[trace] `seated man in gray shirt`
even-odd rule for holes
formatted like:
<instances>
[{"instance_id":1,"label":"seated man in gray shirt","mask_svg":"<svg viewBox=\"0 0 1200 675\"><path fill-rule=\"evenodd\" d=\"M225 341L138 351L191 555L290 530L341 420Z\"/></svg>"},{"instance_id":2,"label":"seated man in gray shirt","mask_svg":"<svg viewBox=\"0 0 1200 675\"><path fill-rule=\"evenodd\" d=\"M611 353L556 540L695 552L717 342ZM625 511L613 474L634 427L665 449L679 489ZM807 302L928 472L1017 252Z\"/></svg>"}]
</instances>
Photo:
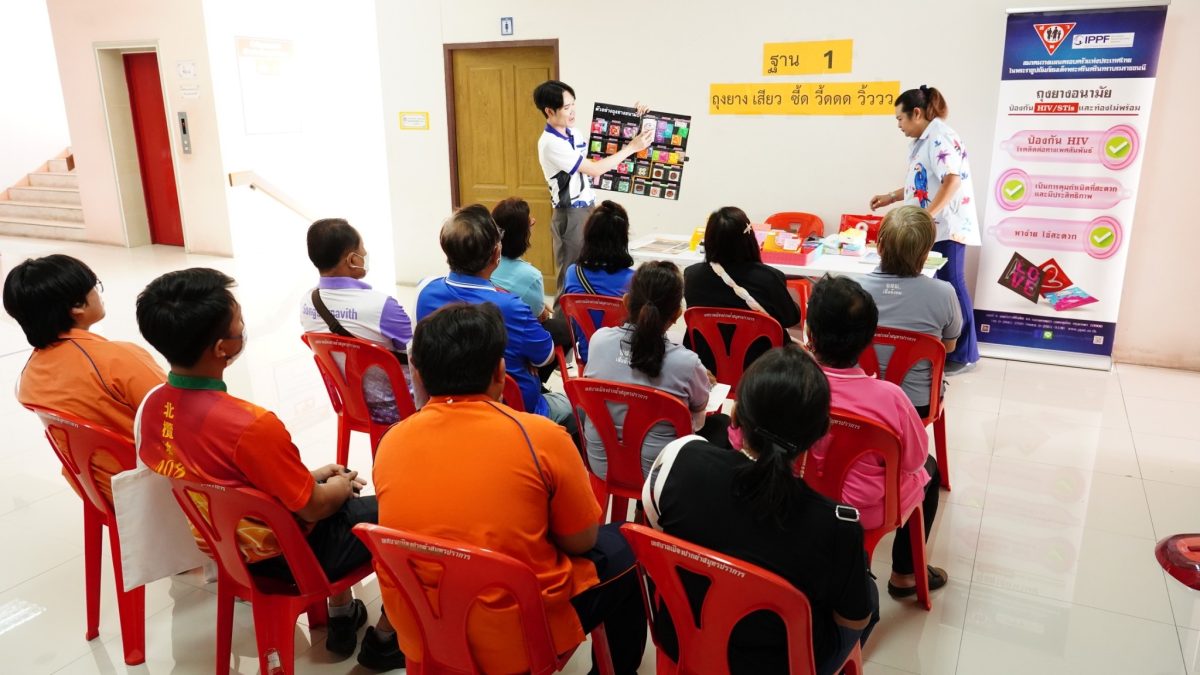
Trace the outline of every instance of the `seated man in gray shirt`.
<instances>
[{"instance_id":1,"label":"seated man in gray shirt","mask_svg":"<svg viewBox=\"0 0 1200 675\"><path fill-rule=\"evenodd\" d=\"M935 240L936 228L927 211L917 206L903 206L888 213L881 226L877 248L882 262L872 273L860 279L861 285L875 300L879 313L879 326L924 333L941 339L948 352L953 350L962 330L962 318L955 290L949 283L922 275L922 267ZM930 402L931 366L926 360L915 365L904 378L902 388L922 418L928 415ZM885 371L892 352L892 347L880 347L877 351L881 370Z\"/></svg>"}]
</instances>

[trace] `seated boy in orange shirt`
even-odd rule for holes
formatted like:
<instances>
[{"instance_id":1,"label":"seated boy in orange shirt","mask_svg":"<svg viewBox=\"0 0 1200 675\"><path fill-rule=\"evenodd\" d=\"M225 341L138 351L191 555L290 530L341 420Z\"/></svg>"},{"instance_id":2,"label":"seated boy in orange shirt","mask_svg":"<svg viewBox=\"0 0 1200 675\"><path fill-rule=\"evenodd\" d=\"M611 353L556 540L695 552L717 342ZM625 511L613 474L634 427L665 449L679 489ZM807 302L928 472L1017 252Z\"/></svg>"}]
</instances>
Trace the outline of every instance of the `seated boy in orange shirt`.
<instances>
[{"instance_id":1,"label":"seated boy in orange shirt","mask_svg":"<svg viewBox=\"0 0 1200 675\"><path fill-rule=\"evenodd\" d=\"M11 270L5 281L3 295L4 308L20 325L34 350L20 376L16 396L23 405L36 405L79 417L131 438L135 411L147 393L164 382L165 374L147 351L132 343L110 341L88 330L106 317L102 295L103 285L92 270L83 262L70 256L56 254L23 261ZM101 493L111 501L110 478L123 469L116 458L102 452L94 456L92 466Z\"/></svg>"}]
</instances>

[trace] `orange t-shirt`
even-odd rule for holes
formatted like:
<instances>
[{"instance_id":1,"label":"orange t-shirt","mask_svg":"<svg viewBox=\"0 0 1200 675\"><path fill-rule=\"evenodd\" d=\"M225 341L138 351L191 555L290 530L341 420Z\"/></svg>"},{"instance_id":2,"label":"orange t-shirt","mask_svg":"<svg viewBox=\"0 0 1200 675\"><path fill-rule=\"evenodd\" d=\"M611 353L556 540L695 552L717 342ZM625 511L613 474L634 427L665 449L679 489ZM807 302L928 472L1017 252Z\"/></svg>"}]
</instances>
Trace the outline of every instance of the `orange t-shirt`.
<instances>
[{"instance_id":1,"label":"orange t-shirt","mask_svg":"<svg viewBox=\"0 0 1200 675\"><path fill-rule=\"evenodd\" d=\"M207 378L185 377L170 373L166 384L152 392L144 401L137 435L138 453L144 463L156 472L176 478L183 478L228 486L252 486L277 499L293 513L307 504L315 485L314 477L305 467L287 429L273 413L225 393L224 382ZM239 526L239 547L248 562L256 562L278 555L280 551L272 531L257 521L245 518ZM207 514L207 504L198 502L197 506ZM194 532L202 549L206 547L201 537Z\"/></svg>"},{"instance_id":2,"label":"orange t-shirt","mask_svg":"<svg viewBox=\"0 0 1200 675\"><path fill-rule=\"evenodd\" d=\"M381 525L484 547L510 556L530 566L539 580L557 652L564 653L582 642L584 635L570 599L598 583L593 562L569 556L556 546L550 537L576 534L599 522L600 512L580 456L568 433L543 416L516 412L483 396L434 397L419 412L396 425L380 442L372 471L379 504ZM484 596L470 615L468 626L471 648L483 673L515 673L529 670L514 604L499 591ZM420 631L399 592L381 574L379 581L387 614L397 631L403 652L415 661L421 660ZM435 571L422 571L432 584L437 582Z\"/></svg>"},{"instance_id":3,"label":"orange t-shirt","mask_svg":"<svg viewBox=\"0 0 1200 675\"><path fill-rule=\"evenodd\" d=\"M62 335L59 342L33 352L20 377L17 394L20 404L41 406L73 415L105 427L124 436L132 437L134 416L139 405L149 391L166 380L165 373L145 350L131 343L110 341L96 334L81 329L72 329ZM98 481L97 489L111 501L111 476L124 470L118 461L106 453L98 453L92 459L92 469Z\"/></svg>"}]
</instances>

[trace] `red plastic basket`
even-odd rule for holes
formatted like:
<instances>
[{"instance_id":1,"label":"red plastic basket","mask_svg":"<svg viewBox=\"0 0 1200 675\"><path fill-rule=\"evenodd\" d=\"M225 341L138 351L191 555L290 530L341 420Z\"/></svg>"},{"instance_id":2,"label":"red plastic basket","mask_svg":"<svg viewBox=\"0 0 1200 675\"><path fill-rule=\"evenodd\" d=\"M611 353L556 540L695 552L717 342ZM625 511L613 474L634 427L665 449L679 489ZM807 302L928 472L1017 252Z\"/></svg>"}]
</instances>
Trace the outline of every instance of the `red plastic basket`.
<instances>
[{"instance_id":1,"label":"red plastic basket","mask_svg":"<svg viewBox=\"0 0 1200 675\"><path fill-rule=\"evenodd\" d=\"M878 239L879 230L883 219L882 217L873 215L865 215L843 214L840 219L839 232L856 228L859 223L867 223L867 243L875 243Z\"/></svg>"}]
</instances>

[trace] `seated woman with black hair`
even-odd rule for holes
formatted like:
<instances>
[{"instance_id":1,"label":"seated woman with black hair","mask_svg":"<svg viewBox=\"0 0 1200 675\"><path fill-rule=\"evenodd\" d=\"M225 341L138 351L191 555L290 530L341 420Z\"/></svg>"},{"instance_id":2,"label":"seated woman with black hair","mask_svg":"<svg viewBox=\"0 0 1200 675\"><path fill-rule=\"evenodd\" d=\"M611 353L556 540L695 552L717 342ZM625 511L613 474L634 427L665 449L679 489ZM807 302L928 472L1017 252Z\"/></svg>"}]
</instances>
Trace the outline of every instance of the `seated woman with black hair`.
<instances>
[{"instance_id":1,"label":"seated woman with black hair","mask_svg":"<svg viewBox=\"0 0 1200 675\"><path fill-rule=\"evenodd\" d=\"M786 279L782 272L762 262L758 243L746 214L737 207L724 207L712 213L707 221L704 240L705 261L691 265L685 270L684 296L688 307L714 307L757 311L775 318L784 330L784 342L790 342L787 329L800 323L800 309L786 287ZM694 345L686 338L684 344L697 352L706 367L715 371L715 360L707 344L700 342ZM764 339L760 344L752 345L746 360L746 366L770 347Z\"/></svg>"},{"instance_id":2,"label":"seated woman with black hair","mask_svg":"<svg viewBox=\"0 0 1200 675\"><path fill-rule=\"evenodd\" d=\"M675 396L692 412L692 430L700 430L704 437L726 442L727 417L723 415L705 416L712 381L696 354L668 340L666 331L682 314L682 277L679 270L672 262L646 262L636 270L628 293L624 296L629 318L624 326L599 329L593 336L590 347L591 357L586 363L585 377L593 378L654 388ZM677 438L674 428L666 422L659 422L647 433L641 452L643 475L647 474L662 448ZM590 419L583 422L589 464L596 475L605 479L607 471L607 457L600 437ZM615 410L612 418L620 434L627 411Z\"/></svg>"},{"instance_id":3,"label":"seated woman with black hair","mask_svg":"<svg viewBox=\"0 0 1200 675\"><path fill-rule=\"evenodd\" d=\"M625 208L616 202L605 200L598 205L585 223L581 253L577 261L567 267L564 294L588 294L615 297L621 297L628 289L634 273L633 266L634 262L628 250L629 238L629 221ZM588 358L588 341L579 334L579 327L575 326L579 358L586 362ZM597 315L593 319L598 322L601 318Z\"/></svg>"},{"instance_id":4,"label":"seated woman with black hair","mask_svg":"<svg viewBox=\"0 0 1200 675\"><path fill-rule=\"evenodd\" d=\"M555 344L569 353L572 346L565 318L551 316L551 311L545 304L543 273L533 265L521 258L530 247L532 229L537 220L531 216L529 204L519 197L510 197L499 202L492 210L492 217L501 231L501 258L490 279L495 286L516 295L528 306L535 317L552 336ZM551 377L558 364L552 363L539 369L539 374L543 384Z\"/></svg>"},{"instance_id":5,"label":"seated woman with black hair","mask_svg":"<svg viewBox=\"0 0 1200 675\"><path fill-rule=\"evenodd\" d=\"M23 405L37 405L77 416L131 438L135 413L143 398L166 380L166 374L146 350L132 343L109 341L89 329L106 317L102 294L103 284L84 262L69 256L57 254L23 261L12 269L5 280L3 298L5 310L18 322L34 350L20 375L17 387L17 398ZM123 470L115 458L101 451L92 460L100 492L111 498L109 483L111 476Z\"/></svg>"},{"instance_id":6,"label":"seated woman with black hair","mask_svg":"<svg viewBox=\"0 0 1200 675\"><path fill-rule=\"evenodd\" d=\"M811 490L802 479L808 448L828 431L830 398L828 382L817 363L801 349L790 345L770 350L747 369L739 385L734 421L743 429L745 444L739 453L716 447L694 435L670 443L657 458L643 489L642 502L650 525L671 535L768 569L786 579L807 596L812 610L812 642L818 674L827 675L835 671L859 640L864 643L878 617L878 592L867 566L861 528L854 509L839 505ZM769 612L755 612L738 623L731 634L729 651L730 669L734 675L788 673L787 636L781 621ZM671 618L660 612L656 633L669 656L677 652ZM705 590L697 578L683 578L691 603L697 603ZM801 477L794 476L792 466L798 463Z\"/></svg>"}]
</instances>

